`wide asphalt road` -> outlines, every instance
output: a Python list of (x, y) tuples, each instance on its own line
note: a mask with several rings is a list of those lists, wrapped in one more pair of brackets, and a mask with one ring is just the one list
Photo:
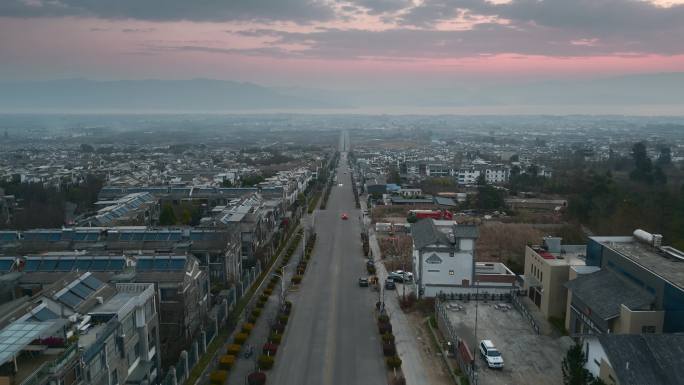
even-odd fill
[[(342, 153), (337, 174), (342, 187), (334, 185), (326, 210), (321, 210), (316, 213), (315, 226), (318, 236), (314, 254), (299, 292), (290, 294), (295, 304), (283, 345), (278, 353), (275, 367), (269, 375), (269, 383), (281, 385), (364, 385), (387, 384), (386, 372), (373, 311), (377, 293), (358, 286), (358, 277), (366, 274), (360, 239), (359, 210), (355, 209), (349, 170), (347, 166), (346, 153)], [(341, 137), (341, 149), (347, 149), (348, 138)], [(350, 220), (341, 220), (341, 213), (347, 213)]]

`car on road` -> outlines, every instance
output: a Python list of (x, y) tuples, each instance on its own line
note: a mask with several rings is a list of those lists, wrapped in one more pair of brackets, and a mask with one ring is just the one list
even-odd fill
[(396, 286), (395, 281), (388, 277), (385, 281), (385, 285), (384, 285), (386, 290), (395, 290), (396, 288)]
[(358, 281), (359, 286), (362, 287), (367, 287), (369, 286), (369, 282), (368, 278), (364, 277), (360, 277)]
[(495, 347), (491, 340), (482, 340), (480, 343), (480, 353), (481, 357), (485, 360), (489, 368), (495, 368), (499, 369), (504, 367), (504, 362), (500, 352)]
[(348, 215), (347, 213), (343, 213), (341, 216), (342, 221), (343, 220), (347, 220), (348, 219)]

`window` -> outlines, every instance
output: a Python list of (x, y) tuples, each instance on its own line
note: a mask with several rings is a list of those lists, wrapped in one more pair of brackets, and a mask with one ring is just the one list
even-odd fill
[(441, 270), (428, 270), (428, 272), (437, 273), (441, 272), (439, 271)]
[(656, 327), (653, 325), (644, 325), (646, 326), (642, 326), (642, 333), (656, 333)]
[(453, 276), (454, 274), (454, 270), (449, 270), (449, 275)]

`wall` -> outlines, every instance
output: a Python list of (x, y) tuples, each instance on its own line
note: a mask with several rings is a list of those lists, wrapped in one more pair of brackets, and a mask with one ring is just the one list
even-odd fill
[(607, 360), (606, 354), (602, 346), (599, 341), (597, 337), (587, 337), (583, 342), (583, 347), (584, 351), (587, 356), (587, 361), (584, 367), (595, 377), (599, 376), (601, 368), (601, 360)]
[(654, 326), (655, 328), (654, 333), (662, 333), (663, 325), (663, 321), (665, 313), (662, 311), (632, 311), (624, 305), (621, 305), (621, 310), (619, 320), (620, 321), (615, 323), (613, 332), (619, 334), (639, 334), (643, 333), (642, 328), (644, 326)]

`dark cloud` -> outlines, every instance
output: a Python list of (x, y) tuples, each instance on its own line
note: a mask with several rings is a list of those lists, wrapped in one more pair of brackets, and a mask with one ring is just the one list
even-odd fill
[(405, 9), (413, 4), (411, 0), (357, 0), (352, 3), (367, 9), (369, 14), (381, 14), (389, 12), (394, 12)]
[[(621, 37), (607, 37), (596, 40), (590, 32), (577, 31), (570, 34), (563, 30), (541, 26), (522, 28), (516, 26), (493, 23), (480, 23), (469, 30), (453, 31), (401, 28), (380, 31), (328, 29), (305, 33), (289, 32), (267, 29), (244, 31), (238, 34), (256, 37), (267, 37), (272, 40), (272, 47), (295, 44), (305, 46), (305, 50), (298, 50), (292, 55), (310, 57), (335, 59), (372, 57), (399, 58), (455, 58), (503, 54), (538, 55), (567, 57), (584, 56), (634, 54), (638, 55), (651, 54), (684, 54), (684, 47), (677, 38), (665, 39), (659, 34), (643, 34), (641, 40), (625, 39)], [(679, 28), (679, 33), (684, 33), (684, 25)]]
[(667, 8), (642, 0), (515, 0), (505, 4), (494, 4), (484, 0), (425, 0), (422, 4), (410, 9), (400, 20), (407, 25), (429, 27), (437, 22), (454, 18), (460, 12), (466, 12), (477, 15), (494, 16), (511, 21), (521, 27), (541, 26), (569, 31), (583, 31), (602, 36), (624, 34), (633, 35), (650, 31), (665, 31), (671, 29), (679, 29), (684, 23), (684, 4)]
[(334, 17), (333, 9), (322, 0), (159, 0), (36, 0), (32, 2), (21, 0), (0, 0), (0, 16), (17, 17), (89, 16), (107, 19), (131, 19), (155, 21), (172, 21), (179, 20), (202, 21), (258, 20), (269, 21), (279, 20), (301, 22), (308, 22), (316, 20), (327, 20)]
[(120, 30), (122, 31), (120, 32), (129, 33), (148, 33), (156, 31), (156, 29), (154, 28), (125, 28)]

